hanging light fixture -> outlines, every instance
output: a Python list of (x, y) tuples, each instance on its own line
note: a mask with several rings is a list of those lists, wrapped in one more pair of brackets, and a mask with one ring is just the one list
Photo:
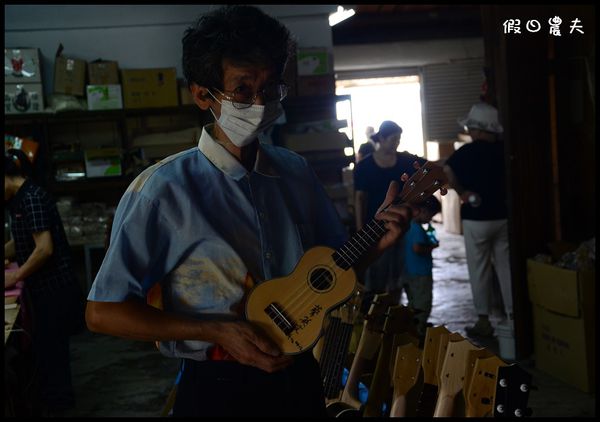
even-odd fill
[(338, 6), (337, 11), (329, 15), (329, 26), (333, 26), (354, 15), (356, 10), (352, 9), (345, 9), (341, 6)]

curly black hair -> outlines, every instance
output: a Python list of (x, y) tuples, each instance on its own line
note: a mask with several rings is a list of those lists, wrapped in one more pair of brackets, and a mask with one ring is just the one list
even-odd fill
[(184, 75), (189, 87), (194, 83), (201, 86), (223, 88), (223, 60), (227, 60), (236, 65), (256, 65), (273, 67), (278, 74), (282, 75), (289, 56), (294, 53), (295, 44), (288, 29), (278, 21), (254, 6), (242, 5), (227, 5), (219, 8), (200, 17), (194, 25), (186, 30), (182, 39), (183, 49), (182, 62)]
[(21, 150), (15, 149), (10, 149), (5, 151), (5, 176), (15, 177), (16, 176), (21, 176), (26, 178), (31, 176), (33, 172), (33, 168), (32, 164), (25, 153)]

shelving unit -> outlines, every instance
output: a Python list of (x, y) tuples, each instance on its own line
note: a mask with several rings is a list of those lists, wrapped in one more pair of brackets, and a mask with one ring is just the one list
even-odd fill
[[(55, 196), (71, 196), (82, 202), (95, 201), (103, 201), (111, 205), (115, 205), (132, 179), (133, 175), (127, 175), (125, 168), (122, 176), (99, 178), (85, 178), (69, 181), (56, 181), (53, 175), (52, 154), (60, 146), (77, 145), (82, 149), (93, 147), (118, 147), (124, 152), (131, 149), (133, 136), (160, 131), (174, 131), (194, 126), (202, 126), (212, 119), (209, 113), (203, 112), (194, 105), (183, 105), (177, 107), (91, 111), (67, 111), (55, 113), (43, 113), (16, 115), (5, 115), (5, 133), (18, 136), (33, 138), (40, 145), (37, 158), (34, 164), (34, 170), (37, 181), (45, 186)], [(169, 118), (176, 122), (172, 125), (166, 124), (158, 127), (146, 124), (149, 119)], [(107, 133), (106, 139), (98, 139), (102, 131)]]
[[(304, 149), (296, 152), (304, 156), (315, 172), (333, 201), (343, 221), (350, 232), (354, 232), (354, 217), (353, 210), (349, 205), (350, 201), (348, 189), (344, 186), (343, 175), (343, 169), (355, 161), (354, 154), (345, 155), (345, 148), (353, 148), (353, 141), (349, 138), (343, 145), (333, 135), (339, 135), (334, 131), (331, 137), (331, 146), (320, 144), (316, 150)], [(294, 126), (312, 122), (337, 119), (337, 103), (342, 101), (351, 100), (351, 95), (324, 95), (320, 96), (294, 96), (284, 99), (282, 103), (286, 112), (287, 124), (281, 129), (280, 144), (286, 147), (284, 139), (290, 130)], [(325, 144), (328, 140), (326, 134), (320, 133), (320, 137)], [(352, 128), (352, 115), (348, 124)]]
[[(327, 95), (321, 96), (295, 96), (284, 99), (282, 103), (286, 113), (287, 123), (281, 131), (285, 133), (288, 127), (294, 125), (324, 120), (333, 120), (337, 119), (336, 104), (341, 101), (351, 100), (350, 95), (341, 95), (339, 96)], [(354, 155), (346, 156), (343, 150), (336, 146), (330, 149), (324, 148), (314, 151), (310, 151), (300, 152), (307, 160), (313, 168), (324, 185), (328, 185), (342, 182), (342, 169), (354, 161)], [(345, 147), (353, 147), (353, 143), (350, 139)], [(353, 123), (349, 120), (348, 124), (349, 126)]]

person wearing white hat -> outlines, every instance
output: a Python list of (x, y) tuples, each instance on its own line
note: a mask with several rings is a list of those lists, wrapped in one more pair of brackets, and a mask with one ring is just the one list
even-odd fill
[(499, 122), (497, 109), (486, 103), (481, 102), (472, 106), (468, 115), (457, 122), (471, 134), (472, 141), (454, 152), (445, 162), (444, 169), (448, 177), (450, 186), (456, 190), (462, 200), (461, 215), (469, 276), (475, 309), (478, 315), (478, 320), (474, 326), (464, 328), (469, 336), (492, 337), (494, 330), (489, 320), (494, 267), (498, 277), (506, 318), (505, 323), (512, 324), (513, 306), (507, 223), (507, 215), (504, 150), (503, 143), (497, 138), (504, 130)]

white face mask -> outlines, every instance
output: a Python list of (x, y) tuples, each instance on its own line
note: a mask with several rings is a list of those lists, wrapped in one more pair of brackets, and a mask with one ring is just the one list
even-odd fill
[(272, 101), (263, 106), (255, 104), (245, 109), (238, 109), (234, 107), (232, 101), (225, 100), (220, 101), (209, 91), (215, 100), (221, 104), (221, 113), (218, 119), (211, 109), (216, 121), (233, 144), (240, 148), (249, 144), (258, 137), (258, 134), (270, 128), (283, 113), (283, 109), (279, 100)]

